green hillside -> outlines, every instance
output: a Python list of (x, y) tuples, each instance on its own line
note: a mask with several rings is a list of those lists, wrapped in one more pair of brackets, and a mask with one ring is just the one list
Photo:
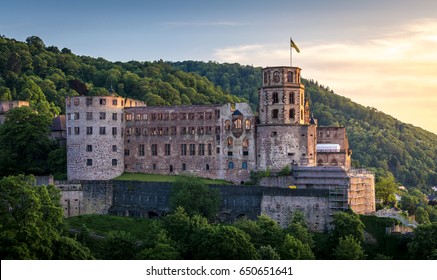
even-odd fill
[[(0, 36), (0, 101), (17, 99), (30, 101), (31, 105), (41, 113), (54, 114), (63, 113), (65, 106), (65, 97), (79, 95), (107, 95), (111, 88), (119, 95), (144, 100), (150, 105), (209, 104), (248, 101), (255, 110), (258, 99), (258, 89), (261, 85), (261, 69), (237, 64), (225, 64), (190, 61), (170, 63), (161, 61), (151, 62), (111, 62), (104, 59), (76, 55), (67, 48), (59, 49), (54, 46), (46, 46), (40, 38), (33, 36), (22, 42)], [(372, 108), (362, 106), (336, 94), (312, 81), (304, 80), (312, 111), (321, 125), (341, 125), (347, 127), (351, 147), (353, 151), (354, 167), (374, 167), (378, 175), (391, 171), (399, 182), (409, 187), (419, 187), (426, 191), (433, 185), (437, 185), (437, 135), (416, 127), (398, 121), (394, 118)]]

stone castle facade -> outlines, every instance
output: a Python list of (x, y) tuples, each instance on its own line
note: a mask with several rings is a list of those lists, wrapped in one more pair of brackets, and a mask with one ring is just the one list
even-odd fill
[[(67, 171), (69, 180), (109, 180), (127, 172), (170, 175), (189, 174), (215, 179), (223, 179), (239, 185), (250, 180), (250, 171), (271, 170), (273, 174), (282, 170), (288, 166), (292, 170), (300, 167), (309, 168), (334, 167), (349, 171), (351, 152), (349, 148), (345, 127), (318, 127), (317, 122), (310, 114), (308, 102), (305, 98), (305, 89), (300, 77), (301, 69), (297, 67), (268, 67), (263, 69), (263, 83), (259, 93), (258, 117), (255, 115), (247, 103), (216, 105), (165, 106), (160, 107), (148, 106), (143, 102), (117, 96), (80, 96), (67, 99), (66, 111), (67, 115)], [(365, 196), (373, 196), (360, 205), (360, 212), (369, 213), (375, 211), (373, 174), (348, 172), (350, 177), (346, 187), (351, 190), (355, 189), (354, 182), (365, 185), (369, 192)], [(310, 181), (303, 184), (294, 184), (292, 179), (288, 184), (300, 189), (312, 189), (315, 184)], [(324, 184), (323, 188), (336, 187)], [(315, 176), (325, 176), (322, 171)]]

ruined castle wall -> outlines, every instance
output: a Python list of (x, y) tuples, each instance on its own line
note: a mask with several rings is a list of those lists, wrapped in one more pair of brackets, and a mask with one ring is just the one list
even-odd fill
[(278, 190), (270, 190), (264, 193), (261, 208), (262, 208), (262, 212), (278, 222), (283, 227), (288, 226), (294, 212), (299, 211), (303, 212), (306, 222), (311, 230), (321, 232), (325, 231), (328, 229), (331, 218), (329, 214), (329, 198), (327, 190), (299, 190), (282, 189)]
[(104, 181), (82, 181), (83, 193), (83, 200), (81, 210), (81, 214), (108, 214), (108, 209), (112, 206), (113, 202), (113, 181)]
[(61, 196), (61, 203), (64, 213), (64, 217), (70, 217), (77, 216), (82, 214), (83, 193), (83, 189), (81, 184), (71, 184), (65, 183), (67, 184), (57, 184), (56, 187), (60, 190)]
[(217, 179), (222, 179), (238, 183), (249, 180), (249, 170), (255, 169), (255, 119), (248, 104), (238, 102), (233, 108), (230, 104), (222, 105), (183, 106), (171, 107), (140, 107), (127, 109), (125, 117), (125, 168), (127, 172), (134, 172), (171, 175), (176, 174), (192, 174), (203, 177)]
[[(268, 168), (275, 172), (282, 170), (286, 166), (298, 165), (305, 166), (311, 166), (315, 164), (315, 127), (307, 125), (298, 126), (286, 125), (259, 125), (257, 128), (257, 138), (258, 170), (265, 170)], [(308, 140), (312, 138), (314, 140)]]

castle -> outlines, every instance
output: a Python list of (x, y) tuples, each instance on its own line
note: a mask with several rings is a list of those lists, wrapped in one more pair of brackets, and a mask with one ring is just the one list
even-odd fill
[(350, 207), (358, 213), (371, 213), (375, 211), (373, 173), (351, 169), (351, 152), (344, 127), (317, 127), (317, 121), (310, 114), (308, 102), (305, 98), (305, 88), (301, 81), (301, 69), (297, 67), (281, 67), (266, 67), (262, 71), (262, 86), (259, 91), (259, 101), (258, 116), (255, 115), (247, 103), (215, 105), (163, 106), (147, 106), (143, 102), (118, 96), (81, 96), (66, 98), (67, 128), (67, 171), (69, 180), (109, 180), (127, 172), (171, 175), (176, 174), (190, 174), (215, 179), (223, 179), (240, 185), (250, 180), (250, 171), (270, 171), (275, 174), (286, 168), (292, 172), (283, 179), (264, 178), (261, 183), (265, 186), (279, 186), (300, 189), (324, 189), (334, 196), (340, 190), (348, 193), (337, 204), (339, 209)]

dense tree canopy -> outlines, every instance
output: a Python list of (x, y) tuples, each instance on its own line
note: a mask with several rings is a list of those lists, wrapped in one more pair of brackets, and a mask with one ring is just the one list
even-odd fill
[(3, 177), (0, 181), (0, 255), (1, 259), (90, 259), (92, 257), (88, 249), (75, 240), (63, 235), (63, 212), (60, 202), (60, 192), (52, 186), (42, 186), (38, 187), (34, 186), (35, 181), (33, 176), (28, 176), (20, 175), (15, 177), (13, 176)]

